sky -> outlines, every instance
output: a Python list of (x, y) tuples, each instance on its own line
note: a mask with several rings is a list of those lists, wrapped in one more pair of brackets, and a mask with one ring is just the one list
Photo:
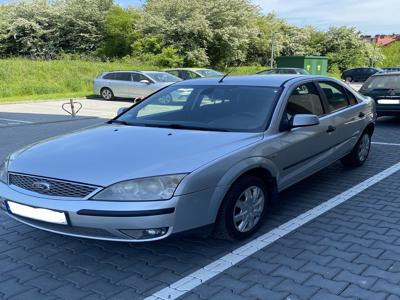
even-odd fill
[[(254, 3), (257, 4), (264, 13), (274, 12), (280, 17), (287, 20), (291, 24), (300, 26), (311, 25), (321, 30), (325, 30), (332, 26), (353, 26), (357, 28), (364, 34), (383, 34), (400, 33), (400, 19), (397, 14), (400, 10), (400, 0), (250, 0)], [(114, 0), (119, 4), (123, 6), (140, 6), (146, 1), (142, 0)], [(0, 0), (0, 3), (10, 2), (10, 0)]]

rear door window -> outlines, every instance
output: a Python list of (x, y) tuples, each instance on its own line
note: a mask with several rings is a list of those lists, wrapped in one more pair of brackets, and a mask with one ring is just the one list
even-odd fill
[(131, 73), (129, 72), (117, 72), (119, 73), (115, 73), (115, 80), (126, 81), (131, 81)]
[(348, 106), (349, 106), (349, 101), (348, 101), (346, 92), (343, 87), (340, 86), (340, 85), (333, 82), (319, 82), (319, 85), (323, 92), (327, 100), (330, 112), (333, 112), (344, 108)]

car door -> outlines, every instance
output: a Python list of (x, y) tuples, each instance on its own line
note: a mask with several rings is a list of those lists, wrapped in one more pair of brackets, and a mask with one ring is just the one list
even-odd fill
[(130, 72), (118, 72), (114, 73), (114, 79), (111, 83), (111, 87), (115, 96), (118, 97), (129, 97), (129, 93), (131, 86), (131, 76)]
[(332, 133), (336, 140), (336, 148), (335, 155), (338, 159), (352, 150), (363, 128), (364, 121), (366, 116), (366, 105), (363, 103), (359, 103), (356, 97), (352, 93), (352, 92), (343, 86), (333, 81), (318, 81), (318, 85), (321, 90), (321, 92), (323, 99), (326, 103), (328, 114), (332, 119), (333, 132)]
[[(287, 100), (286, 107), (281, 120), (281, 130), (282, 134), (278, 137), (280, 150), (275, 155), (273, 159), (280, 169), (279, 188), (282, 189), (295, 183), (324, 167), (333, 161), (329, 154), (330, 149), (334, 146), (335, 141), (330, 130), (332, 121), (330, 116), (326, 115), (326, 109), (321, 98), (320, 93), (314, 82), (310, 81), (299, 85), (293, 88)], [(290, 121), (293, 116), (299, 114), (313, 114), (319, 117), (320, 124), (315, 126), (296, 128), (290, 129)]]
[(144, 97), (150, 94), (154, 91), (154, 81), (148, 77), (140, 73), (136, 72), (132, 72), (131, 75), (131, 82), (129, 92), (129, 97), (132, 98)]

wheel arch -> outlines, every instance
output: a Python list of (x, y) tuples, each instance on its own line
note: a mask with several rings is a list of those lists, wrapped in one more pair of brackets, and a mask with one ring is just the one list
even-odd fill
[(244, 176), (250, 175), (255, 176), (263, 180), (268, 187), (269, 195), (269, 199), (273, 201), (277, 200), (278, 190), (278, 170), (275, 164), (274, 164), (269, 160), (263, 157), (253, 157), (244, 160), (235, 165), (226, 172), (219, 182), (218, 186), (223, 187), (214, 197), (217, 197), (211, 202), (210, 213), (214, 221), (216, 220), (219, 211), (227, 193), (234, 183)]

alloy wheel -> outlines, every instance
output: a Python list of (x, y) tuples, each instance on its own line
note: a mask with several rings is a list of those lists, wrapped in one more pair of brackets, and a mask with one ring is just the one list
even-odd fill
[(240, 232), (247, 232), (254, 228), (259, 222), (264, 209), (265, 201), (265, 197), (264, 193), (261, 188), (255, 186), (251, 186), (244, 191), (239, 197), (236, 202), (234, 206), (233, 215), (233, 222), (236, 229)]

